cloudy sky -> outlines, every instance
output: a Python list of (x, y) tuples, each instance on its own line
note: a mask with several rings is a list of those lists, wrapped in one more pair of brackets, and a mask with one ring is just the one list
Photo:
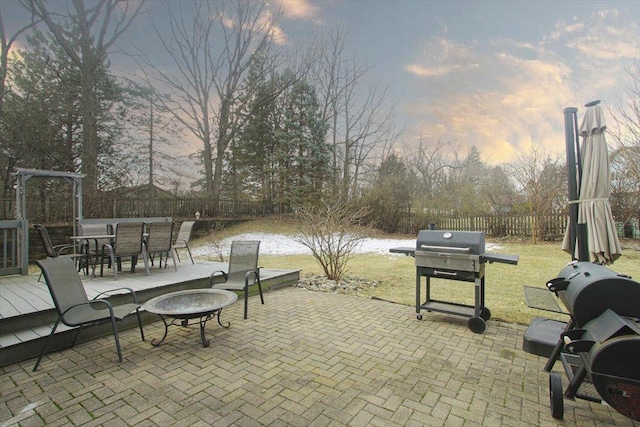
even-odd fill
[(599, 98), (607, 105), (616, 105), (620, 100), (627, 68), (640, 58), (640, 1), (465, 1), (388, 0), (316, 1), (282, 0), (292, 22), (285, 22), (282, 28), (293, 36), (304, 27), (339, 26), (347, 31), (350, 46), (360, 59), (374, 66), (381, 79), (389, 84), (397, 105), (399, 120), (407, 126), (405, 141), (424, 135), (434, 139), (451, 140), (463, 145), (475, 144), (490, 163), (510, 161), (515, 151), (528, 149), (532, 143), (541, 144), (551, 153), (564, 153), (563, 108), (577, 106), (582, 112), (584, 103)]
[[(291, 44), (337, 27), (346, 32), (349, 51), (361, 61), (373, 67), (372, 72), (389, 89), (396, 106), (398, 125), (406, 129), (401, 141), (410, 144), (422, 136), (433, 141), (453, 141), (462, 146), (477, 145), (486, 161), (494, 164), (509, 161), (517, 151), (528, 150), (532, 143), (544, 147), (548, 153), (562, 155), (564, 150), (563, 109), (572, 105), (584, 111), (583, 103), (600, 98), (608, 107), (617, 105), (624, 93), (625, 69), (640, 59), (640, 1), (526, 1), (330, 0), (272, 0), (272, 6), (283, 6), (284, 15), (280, 25), (281, 41)], [(10, 0), (0, 0), (5, 23), (9, 28), (19, 22), (17, 6)], [(139, 20), (120, 44), (136, 43), (152, 32), (144, 30), (144, 20)]]

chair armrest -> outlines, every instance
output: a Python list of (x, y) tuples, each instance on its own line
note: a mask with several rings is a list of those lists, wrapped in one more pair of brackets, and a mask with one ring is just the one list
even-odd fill
[(124, 290), (128, 291), (132, 295), (134, 303), (138, 305), (137, 297), (135, 293), (132, 288), (126, 287), (119, 287), (121, 288), (116, 288), (108, 290), (101, 292), (92, 299), (92, 301), (93, 301), (97, 300), (100, 296), (105, 295), (111, 295), (112, 292), (120, 290)]
[(209, 285), (210, 287), (214, 285), (216, 283), (213, 283), (215, 279), (216, 278), (222, 276), (224, 277), (224, 282), (219, 282), (222, 283), (223, 283), (227, 281), (228, 279), (228, 274), (221, 270), (217, 270), (219, 271), (214, 271), (210, 276), (209, 281)]
[(72, 250), (77, 248), (77, 246), (72, 244), (63, 244), (61, 245), (57, 245), (53, 246), (53, 249), (56, 254), (61, 255), (67, 250)]
[(83, 306), (84, 305), (88, 305), (90, 306), (96, 304), (102, 304), (106, 305), (110, 313), (110, 316), (113, 317), (113, 308), (112, 304), (108, 301), (104, 299), (94, 299), (89, 301), (88, 301), (76, 304), (75, 304), (67, 309), (61, 314), (61, 318), (63, 318), (63, 323), (64, 321), (64, 316), (71, 310), (77, 307)]
[(256, 279), (259, 283), (260, 279), (259, 272), (259, 268), (258, 268), (254, 270), (249, 270), (245, 275), (245, 287), (248, 287), (249, 283), (249, 281), (252, 275), (255, 276)]

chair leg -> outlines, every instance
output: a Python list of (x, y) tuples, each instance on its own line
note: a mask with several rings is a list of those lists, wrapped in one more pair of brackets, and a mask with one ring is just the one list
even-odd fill
[(142, 256), (144, 263), (145, 271), (145, 275), (149, 276), (150, 274), (148, 259), (148, 255), (146, 251), (144, 244), (143, 246), (142, 251)]
[(249, 288), (245, 287), (244, 292), (244, 317), (245, 321), (247, 319), (248, 303), (248, 289)]
[(264, 306), (264, 300), (262, 291), (261, 286), (260, 280), (261, 279), (257, 278), (257, 282), (260, 296), (261, 302)]
[[(177, 271), (177, 267), (176, 258), (175, 253), (176, 255), (176, 251), (172, 248), (170, 251), (173, 263), (174, 269), (176, 271)], [(168, 260), (169, 253), (167, 253), (167, 256), (165, 262), (165, 268), (166, 268)]]
[(188, 245), (186, 247), (189, 254), (190, 258), (192, 262), (192, 264), (194, 264), (194, 260), (193, 259), (192, 254)]
[(36, 371), (45, 353), (45, 351), (50, 341), (50, 340), (54, 334), (61, 319), (60, 316), (56, 321), (49, 336), (47, 338), (39, 356), (35, 365), (32, 371), (32, 373)]
[(136, 314), (138, 321), (140, 331), (141, 335), (142, 341), (145, 341), (144, 332), (143, 333), (143, 328), (139, 311), (139, 309), (136, 309)]
[(121, 351), (121, 347), (119, 341), (118, 333), (115, 319), (112, 315), (111, 319), (113, 332), (117, 350), (119, 361), (119, 362), (123, 362), (122, 352)]

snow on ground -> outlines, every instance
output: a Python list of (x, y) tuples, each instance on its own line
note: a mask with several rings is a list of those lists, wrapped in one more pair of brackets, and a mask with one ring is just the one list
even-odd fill
[[(311, 255), (311, 251), (306, 247), (298, 242), (291, 236), (279, 234), (261, 233), (245, 233), (222, 241), (220, 246), (224, 256), (228, 257), (232, 240), (260, 240), (260, 255), (287, 255), (304, 254)], [(415, 239), (389, 239), (367, 238), (355, 250), (356, 253), (367, 253), (380, 254), (392, 256), (406, 256), (401, 254), (391, 254), (388, 249), (396, 247), (415, 247), (416, 242)], [(217, 254), (217, 249), (212, 245), (205, 245), (192, 250), (194, 257), (215, 257)], [(497, 246), (489, 243), (486, 246), (487, 251), (498, 248)]]

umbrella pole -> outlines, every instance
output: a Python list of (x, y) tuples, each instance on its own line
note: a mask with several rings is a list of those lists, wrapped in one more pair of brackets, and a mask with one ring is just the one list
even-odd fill
[(564, 108), (565, 133), (567, 168), (569, 206), (569, 228), (570, 244), (572, 260), (575, 260), (576, 236), (576, 227), (578, 220), (578, 205), (576, 202), (578, 199), (578, 189), (576, 163), (576, 137), (575, 126), (578, 108), (573, 107)]

